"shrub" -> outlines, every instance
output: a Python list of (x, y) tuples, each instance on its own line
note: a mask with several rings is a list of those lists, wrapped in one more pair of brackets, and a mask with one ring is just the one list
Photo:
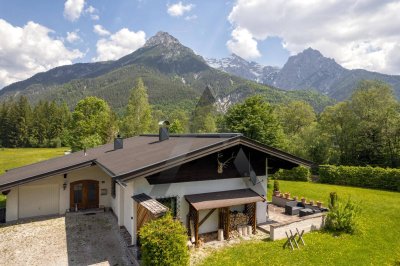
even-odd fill
[(360, 211), (360, 208), (348, 198), (347, 202), (343, 202), (339, 201), (336, 192), (332, 192), (330, 195), (329, 211), (326, 217), (325, 225), (325, 229), (332, 232), (339, 233), (345, 233), (352, 234), (356, 231), (357, 227), (357, 218)]
[(320, 166), (319, 173), (319, 181), (322, 183), (361, 187), (370, 188), (383, 189), (387, 190), (400, 191), (400, 169), (375, 167), (343, 166), (339, 166), (326, 165)]
[(278, 180), (274, 180), (274, 186), (273, 191), (279, 191), (280, 189), (279, 181)]
[(307, 168), (303, 166), (299, 166), (292, 169), (291, 170), (281, 169), (277, 172), (274, 174), (274, 178), (277, 179), (283, 180), (298, 181), (309, 181), (311, 176), (309, 168)]
[(171, 215), (169, 213), (163, 217), (149, 222), (141, 228), (139, 234), (142, 247), (142, 257), (145, 265), (189, 265), (189, 254), (187, 246), (187, 237), (186, 228), (178, 221), (173, 219)]

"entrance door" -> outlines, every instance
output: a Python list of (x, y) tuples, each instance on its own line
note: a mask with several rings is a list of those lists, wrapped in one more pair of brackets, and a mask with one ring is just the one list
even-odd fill
[(99, 208), (99, 182), (94, 180), (82, 180), (78, 181), (70, 183), (70, 208), (75, 211), (75, 206), (77, 206), (78, 210), (95, 208)]

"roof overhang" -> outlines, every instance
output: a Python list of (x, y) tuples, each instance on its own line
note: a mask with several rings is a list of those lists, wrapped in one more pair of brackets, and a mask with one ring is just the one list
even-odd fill
[(220, 208), (252, 203), (258, 202), (265, 201), (265, 198), (261, 196), (251, 189), (237, 189), (239, 190), (234, 190), (214, 192), (197, 194), (185, 195), (186, 201), (198, 211), (201, 210)]
[(154, 217), (159, 217), (165, 214), (169, 209), (161, 203), (155, 199), (151, 198), (151, 197), (144, 193), (143, 193), (136, 195), (132, 196), (133, 200), (134, 200), (139, 204), (149, 211)]
[(0, 186), (0, 191), (8, 190), (9, 189), (16, 186), (21, 185), (35, 181), (48, 177), (56, 175), (63, 174), (67, 173), (71, 171), (87, 167), (89, 167), (95, 164), (93, 160), (81, 163), (51, 171), (43, 173), (39, 175), (32, 176), (24, 179), (8, 183), (5, 184)]
[(217, 152), (229, 148), (239, 145), (243, 145), (254, 149), (264, 153), (297, 165), (302, 165), (307, 167), (311, 167), (315, 165), (313, 162), (290, 154), (286, 152), (267, 146), (261, 143), (240, 135), (230, 138), (225, 141), (208, 146), (202, 148), (158, 163), (150, 165), (125, 173), (115, 175), (114, 177), (125, 181), (140, 177), (144, 177), (161, 172), (180, 165)]

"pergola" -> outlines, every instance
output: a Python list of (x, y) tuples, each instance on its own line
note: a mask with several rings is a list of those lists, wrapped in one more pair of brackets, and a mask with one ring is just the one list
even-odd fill
[[(193, 228), (196, 247), (199, 243), (199, 228), (211, 215), (214, 211), (218, 209), (218, 228), (223, 230), (225, 239), (229, 239), (230, 221), (230, 207), (240, 205), (245, 205), (245, 209), (249, 217), (249, 221), (248, 225), (252, 226), (253, 233), (256, 233), (256, 202), (265, 201), (266, 199), (251, 189), (240, 189), (236, 190), (232, 190), (197, 194), (185, 195), (185, 199), (189, 203), (188, 228)], [(199, 210), (210, 210), (203, 219), (199, 221)], [(191, 226), (191, 222), (193, 223), (193, 227)]]

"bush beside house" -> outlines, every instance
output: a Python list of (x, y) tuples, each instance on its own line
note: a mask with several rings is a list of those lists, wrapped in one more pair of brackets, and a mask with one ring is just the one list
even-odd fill
[(297, 181), (309, 181), (310, 179), (311, 174), (309, 168), (303, 166), (299, 166), (292, 169), (291, 170), (281, 169), (274, 174), (272, 178), (282, 180)]
[(189, 265), (189, 252), (187, 246), (187, 235), (186, 228), (178, 221), (173, 219), (171, 215), (168, 214), (163, 217), (149, 222), (142, 227), (139, 232), (142, 254), (144, 265)]
[(340, 166), (324, 165), (319, 167), (319, 181), (322, 183), (326, 183), (340, 185), (362, 187), (369, 188), (382, 189), (396, 191), (400, 191), (400, 169), (388, 168), (374, 167), (344, 166)]

